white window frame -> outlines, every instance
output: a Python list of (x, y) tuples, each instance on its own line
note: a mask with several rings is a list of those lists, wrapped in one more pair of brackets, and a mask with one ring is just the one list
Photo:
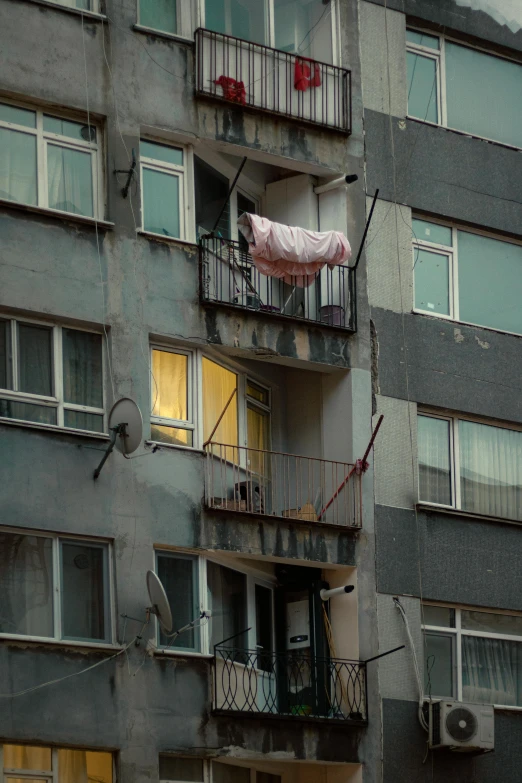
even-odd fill
[[(462, 666), (462, 636), (468, 636), (482, 638), (498, 639), (506, 641), (513, 641), (519, 643), (522, 650), (522, 636), (504, 634), (489, 632), (480, 632), (473, 630), (462, 629), (461, 611), (472, 611), (500, 615), (514, 616), (521, 617), (521, 613), (478, 607), (449, 605), (429, 602), (424, 602), (423, 605), (451, 609), (455, 611), (455, 627), (438, 626), (421, 623), (421, 627), (424, 639), (426, 633), (453, 638), (452, 653), (452, 670), (454, 674), (454, 683), (457, 691), (450, 697), (463, 702)], [(493, 704), (498, 708), (521, 711), (522, 706)], [(439, 698), (439, 694), (431, 693), (432, 698)], [(429, 699), (429, 694), (425, 694), (425, 699)], [(446, 695), (441, 698), (448, 698)], [(426, 670), (426, 660), (424, 670)]]
[[(27, 134), (36, 138), (36, 167), (35, 176), (37, 196), (35, 206), (43, 208), (59, 215), (67, 215), (78, 218), (97, 220), (103, 220), (104, 204), (104, 182), (101, 151), (102, 147), (101, 127), (90, 117), (90, 127), (94, 128), (96, 133), (96, 141), (92, 142), (73, 139), (69, 137), (44, 131), (43, 124), (44, 115), (55, 118), (87, 125), (87, 117), (83, 116), (65, 114), (61, 112), (47, 111), (34, 105), (16, 102), (0, 96), (0, 103), (34, 112), (36, 116), (36, 127), (32, 128), (0, 120), (0, 127), (10, 130)], [(91, 158), (93, 210), (92, 216), (69, 212), (49, 207), (47, 169), (47, 149), (49, 144), (90, 154)], [(22, 203), (12, 200), (13, 204)]]
[(176, 5), (176, 16), (178, 30), (174, 33), (146, 25), (141, 22), (140, 15), (140, 0), (136, 0), (136, 11), (137, 27), (142, 28), (164, 36), (175, 38), (185, 38), (192, 41), (193, 27), (193, 19), (192, 0), (173, 0)]
[[(492, 232), (472, 230), (452, 223), (445, 222), (436, 218), (426, 217), (422, 214), (412, 213), (412, 220), (419, 220), (449, 229), (452, 237), (451, 246), (444, 245), (429, 241), (425, 239), (420, 239), (412, 232), (413, 276), (413, 312), (432, 316), (437, 318), (478, 327), (506, 334), (518, 335), (522, 333), (508, 332), (503, 329), (469, 321), (462, 320), (460, 316), (459, 299), (458, 235), (459, 232), (470, 234), (522, 247), (522, 241), (506, 237)], [(449, 314), (438, 313), (436, 310), (417, 308), (415, 304), (415, 268), (419, 250), (447, 256), (449, 260)]]
[[(221, 763), (219, 759), (205, 759), (201, 757), (190, 757), (174, 754), (161, 753), (160, 756), (167, 756), (179, 758), (185, 758), (196, 759), (202, 761), (203, 773), (202, 780), (197, 783), (213, 783), (213, 774), (212, 769), (213, 765)], [(248, 766), (243, 764), (236, 765), (249, 770), (250, 776), (250, 783), (257, 783), (257, 773), (266, 770), (252, 766), (253, 762), (248, 761)], [(160, 778), (160, 783), (187, 783), (181, 779), (177, 780), (170, 778)], [(280, 778), (280, 782), (282, 783), (284, 775), (282, 768), (272, 772), (271, 774)], [(229, 766), (233, 766), (228, 758), (222, 756), (222, 763)]]
[[(112, 548), (111, 542), (106, 540), (87, 536), (78, 536), (23, 528), (1, 527), (0, 532), (26, 536), (47, 538), (52, 540), (52, 584), (53, 602), (52, 606), (53, 616), (53, 636), (45, 637), (32, 635), (0, 632), (0, 639), (18, 639), (24, 641), (51, 642), (66, 645), (94, 647), (103, 647), (114, 646), (115, 633), (114, 588), (114, 570)], [(90, 544), (103, 549), (106, 568), (104, 568), (104, 611), (106, 615), (105, 626), (109, 637), (104, 640), (80, 640), (62, 636), (62, 604), (63, 600), (62, 579), (62, 563), (61, 546), (62, 542), (78, 544)]]
[[(196, 572), (193, 578), (198, 587), (198, 594), (196, 602), (200, 613), (209, 608), (206, 603), (207, 591), (207, 563), (211, 562), (238, 572), (246, 576), (246, 592), (247, 626), (251, 626), (247, 636), (249, 650), (256, 650), (255, 586), (259, 585), (272, 591), (272, 646), (275, 642), (275, 616), (274, 593), (277, 582), (276, 578), (257, 571), (255, 566), (249, 567), (242, 564), (238, 564), (231, 558), (217, 554), (210, 556), (203, 556), (186, 550), (157, 547), (154, 551), (154, 561), (153, 570), (157, 573), (157, 559), (158, 555), (192, 559)], [(155, 618), (156, 627), (155, 640), (158, 650), (176, 654), (214, 656), (214, 650), (210, 648), (210, 634), (209, 623), (203, 623), (195, 629), (196, 650), (188, 650), (182, 647), (168, 646), (160, 646), (160, 626)]]
[[(51, 758), (52, 770), (33, 770), (10, 768), (4, 768), (3, 751), (4, 745), (17, 745), (28, 744), (15, 741), (9, 742), (4, 740), (0, 745), (0, 781), (3, 783), (12, 778), (27, 780), (44, 780), (48, 783), (58, 783), (59, 779), (59, 751), (61, 747), (46, 745), (38, 745), (46, 748), (51, 751)], [(117, 783), (114, 752), (110, 751), (88, 748), (71, 748), (67, 747), (66, 750), (75, 750), (91, 752), (103, 752), (111, 755), (112, 763), (112, 779), (113, 783)]]
[[(11, 368), (13, 389), (0, 389), (0, 400), (10, 400), (14, 402), (35, 404), (56, 409), (57, 413), (56, 424), (49, 424), (0, 416), (0, 421), (22, 423), (39, 427), (54, 429), (58, 428), (77, 433), (94, 433), (98, 435), (105, 433), (107, 426), (105, 376), (105, 365), (106, 357), (104, 340), (101, 339), (102, 385), (102, 396), (103, 408), (97, 408), (64, 401), (63, 376), (63, 354), (62, 329), (68, 329), (97, 335), (102, 338), (101, 333), (88, 329), (62, 324), (55, 324), (40, 320), (22, 317), (16, 318), (0, 313), (0, 321), (7, 321), (10, 325), (10, 345), (12, 361)], [(46, 327), (51, 333), (51, 370), (53, 394), (50, 396), (18, 391), (19, 376), (18, 335), (17, 324)], [(74, 428), (64, 425), (65, 410), (95, 414), (103, 417), (101, 432)]]
[(447, 119), (446, 84), (445, 41), (503, 60), (514, 63), (520, 66), (522, 76), (522, 64), (519, 60), (501, 55), (484, 47), (473, 46), (456, 38), (429, 30), (407, 25), (405, 29), (421, 34), (437, 38), (440, 46), (439, 50), (435, 50), (427, 46), (421, 45), (406, 41), (406, 51), (415, 54), (427, 57), (435, 60), (437, 64), (436, 71), (438, 98), (438, 119), (437, 123), (407, 113), (407, 118), (438, 127), (443, 127), (469, 137), (486, 140), (502, 146), (518, 150), (522, 148), (491, 138), (450, 126)]
[[(193, 149), (191, 145), (185, 145), (149, 137), (143, 135), (140, 140), (158, 145), (183, 150), (183, 165), (174, 164), (145, 156), (140, 156), (141, 227), (140, 231), (145, 234), (159, 237), (164, 240), (194, 242), (194, 230), (192, 226), (194, 221), (191, 217), (194, 201), (192, 190)], [(145, 227), (145, 221), (143, 175), (143, 169), (155, 171), (177, 178), (179, 183), (179, 213), (180, 237), (173, 237), (151, 231)]]
[[(330, 0), (329, 4), (331, 8), (330, 14), (331, 28), (332, 52), (332, 65), (336, 67), (341, 66), (340, 57), (340, 26), (338, 22), (339, 15), (337, 5), (338, 0)], [(257, 0), (265, 3), (266, 11), (267, 36), (268, 40), (265, 45), (270, 47), (275, 48), (275, 23), (274, 0)], [(198, 7), (198, 26), (205, 29), (205, 0), (199, 0)], [(307, 50), (302, 52), (303, 56), (309, 56)]]
[(476, 417), (438, 413), (418, 407), (417, 412), (417, 417), (421, 416), (449, 422), (449, 445), (450, 467), (450, 480), (452, 505), (441, 504), (421, 499), (419, 486), (419, 504), (446, 509), (450, 508), (467, 513), (473, 514), (475, 512), (467, 512), (461, 505), (460, 472), (460, 456), (459, 421), (469, 422), (511, 431), (522, 432), (522, 426), (512, 425), (508, 426)]
[[(197, 402), (195, 391), (198, 387), (197, 372), (198, 367), (192, 351), (177, 347), (151, 344), (151, 371), (150, 375), (151, 379), (151, 424), (186, 430), (192, 432), (192, 448), (196, 445), (198, 438), (196, 423), (197, 418), (196, 414), (197, 408), (194, 403)], [(170, 418), (153, 415), (152, 411), (157, 391), (156, 386), (158, 382), (153, 373), (152, 369), (153, 351), (158, 351), (170, 353), (187, 357), (187, 410), (188, 416), (187, 420), (170, 419)]]

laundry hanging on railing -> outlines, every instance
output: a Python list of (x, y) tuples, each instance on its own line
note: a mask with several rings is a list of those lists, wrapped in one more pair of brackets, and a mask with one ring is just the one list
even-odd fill
[(346, 263), (352, 255), (350, 245), (345, 235), (338, 231), (316, 232), (298, 227), (292, 227), (276, 223), (254, 214), (244, 213), (238, 220), (238, 227), (249, 244), (249, 252), (257, 269), (264, 275), (282, 279), (288, 284), (301, 287), (309, 286), (314, 280), (318, 272), (327, 264), (330, 268)]
[[(311, 88), (321, 86), (320, 69), (319, 64), (308, 58), (304, 57), (296, 57), (294, 69), (294, 86), (297, 91), (305, 91)], [(313, 68), (313, 77), (312, 74), (312, 66)]]
[(231, 77), (221, 75), (218, 80), (214, 80), (214, 84), (222, 87), (223, 93), (223, 98), (244, 105), (246, 104), (246, 90), (243, 81), (239, 81)]

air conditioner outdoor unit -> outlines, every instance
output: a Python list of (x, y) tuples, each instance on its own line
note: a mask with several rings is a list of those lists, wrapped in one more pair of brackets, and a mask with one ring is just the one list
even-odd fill
[(429, 748), (448, 748), (453, 751), (466, 752), (486, 752), (494, 750), (494, 711), (491, 705), (465, 704), (460, 702), (439, 700), (429, 703)]

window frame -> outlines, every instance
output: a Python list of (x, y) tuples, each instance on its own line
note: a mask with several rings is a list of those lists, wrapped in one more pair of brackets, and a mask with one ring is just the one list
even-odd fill
[[(139, 140), (162, 146), (183, 150), (183, 165), (174, 164), (145, 156), (140, 155), (139, 160), (140, 193), (141, 199), (141, 214), (139, 231), (144, 234), (170, 241), (194, 242), (194, 231), (192, 227), (191, 213), (194, 202), (192, 182), (193, 178), (193, 149), (191, 145), (162, 140), (145, 135), (141, 135)], [(145, 227), (145, 220), (143, 176), (144, 169), (170, 175), (178, 180), (180, 237), (169, 236), (151, 231)]]
[[(508, 610), (496, 610), (481, 607), (462, 605), (453, 605), (426, 601), (421, 604), (421, 628), (423, 639), (423, 649), (426, 650), (425, 639), (426, 633), (446, 637), (451, 636), (454, 640), (452, 647), (452, 659), (451, 664), (454, 675), (454, 692), (452, 696), (438, 696), (432, 692), (431, 697), (436, 699), (440, 698), (444, 699), (451, 698), (463, 702), (462, 666), (462, 636), (490, 639), (497, 639), (519, 643), (522, 651), (522, 635), (503, 634), (490, 632), (480, 632), (462, 628), (462, 611), (471, 611), (499, 615), (522, 617), (522, 613)], [(430, 625), (424, 623), (423, 606), (435, 606), (453, 609), (455, 613), (455, 627)], [(494, 708), (522, 711), (522, 705), (504, 705), (494, 703)], [(425, 694), (424, 699), (429, 700), (429, 694)], [(423, 666), (426, 671), (426, 659)], [(475, 702), (479, 704), (486, 702)]]
[[(461, 504), (460, 469), (459, 421), (474, 423), (510, 431), (522, 432), (522, 425), (500, 423), (475, 417), (442, 412), (437, 412), (417, 406), (417, 418), (421, 416), (449, 422), (450, 486), (451, 490), (452, 504), (448, 505), (420, 499), (420, 482), (418, 482), (418, 503), (442, 509), (452, 509), (467, 514), (477, 516), (476, 512), (470, 512), (463, 509)], [(495, 519), (505, 519), (497, 516), (479, 514), (478, 516)], [(516, 524), (522, 520), (509, 519), (510, 523)], [(419, 474), (418, 448), (417, 450), (417, 474)]]
[[(36, 169), (35, 173), (36, 201), (33, 205), (10, 199), (4, 199), (11, 203), (37, 207), (47, 210), (57, 215), (63, 215), (95, 221), (103, 221), (105, 208), (104, 191), (104, 173), (102, 155), (103, 144), (102, 129), (99, 123), (93, 120), (92, 116), (87, 117), (72, 113), (54, 112), (51, 108), (47, 111), (44, 107), (0, 97), (0, 103), (33, 112), (35, 116), (35, 127), (31, 128), (2, 120), (0, 120), (0, 128), (32, 135), (36, 140)], [(49, 144), (90, 154), (91, 160), (93, 215), (87, 215), (54, 208), (49, 206), (47, 153)], [(43, 127), (44, 115), (54, 118), (83, 124), (96, 130), (96, 142), (77, 140), (47, 131)], [(73, 7), (63, 4), (67, 8)]]
[[(250, 627), (247, 635), (248, 643), (248, 649), (256, 649), (256, 633), (255, 586), (259, 585), (271, 590), (272, 598), (272, 645), (275, 641), (275, 590), (277, 583), (275, 575), (271, 576), (259, 573), (255, 567), (249, 567), (243, 564), (236, 564), (234, 559), (214, 553), (209, 556), (203, 555), (187, 550), (167, 548), (158, 546), (154, 548), (153, 559), (153, 570), (157, 573), (158, 555), (169, 556), (173, 559), (180, 558), (193, 560), (193, 578), (198, 590), (196, 601), (199, 613), (209, 608), (206, 603), (207, 595), (207, 563), (211, 562), (242, 574), (246, 577), (246, 592), (245, 605), (247, 617), (247, 623)], [(168, 654), (187, 655), (214, 657), (214, 651), (210, 645), (210, 632), (209, 623), (204, 623), (195, 628), (195, 640), (196, 646), (194, 650), (172, 645), (166, 646), (160, 644), (160, 629), (157, 617), (155, 617), (155, 632), (154, 639), (157, 652)]]
[(140, 15), (140, 10), (141, 0), (136, 0), (136, 15), (137, 27), (164, 36), (175, 38), (183, 38), (189, 41), (193, 41), (193, 18), (192, 3), (185, 0), (174, 0), (176, 4), (176, 18), (178, 23), (176, 32), (167, 31), (160, 28), (152, 27), (141, 22)]
[(180, 446), (183, 448), (194, 448), (198, 440), (197, 419), (197, 408), (194, 404), (197, 400), (196, 390), (198, 387), (198, 366), (193, 352), (187, 349), (151, 343), (150, 348), (151, 354), (151, 371), (150, 375), (151, 383), (151, 403), (155, 400), (157, 382), (152, 371), (153, 351), (160, 351), (171, 353), (187, 357), (187, 411), (189, 415), (186, 420), (171, 419), (167, 417), (162, 417), (152, 414), (153, 404), (151, 404), (151, 424), (186, 430), (192, 432), (192, 446)]
[[(45, 745), (41, 743), (32, 743), (3, 740), (0, 744), (0, 781), (3, 783), (9, 779), (15, 777), (22, 780), (45, 780), (49, 783), (56, 783), (59, 779), (59, 750), (74, 750), (99, 753), (106, 753), (111, 755), (112, 763), (112, 783), (117, 783), (115, 760), (115, 755), (113, 751), (79, 747), (63, 747), (51, 745)], [(48, 748), (51, 752), (51, 758), (52, 770), (33, 770), (10, 768), (4, 768), (4, 745), (12, 745), (25, 745), (29, 744), (34, 747), (39, 747)]]
[[(500, 234), (485, 230), (473, 229), (437, 218), (427, 217), (422, 214), (412, 212), (412, 240), (413, 274), (412, 286), (413, 290), (413, 312), (453, 322), (460, 323), (506, 334), (521, 336), (522, 332), (514, 332), (499, 328), (469, 321), (462, 320), (460, 316), (459, 295), (458, 233), (461, 232), (493, 240), (522, 248), (522, 240), (514, 238), (508, 238)], [(450, 312), (448, 315), (429, 309), (424, 310), (415, 306), (415, 268), (417, 261), (417, 250), (422, 250), (447, 256), (449, 260), (449, 308)], [(441, 226), (451, 230), (452, 240), (452, 247), (417, 238), (413, 230), (413, 220), (419, 220)]]
[(467, 131), (448, 125), (447, 116), (446, 86), (445, 45), (446, 41), (453, 44), (494, 57), (498, 59), (517, 64), (521, 67), (521, 79), (522, 77), (522, 62), (514, 57), (509, 57), (482, 46), (471, 45), (453, 36), (439, 33), (429, 29), (418, 27), (406, 24), (406, 33), (410, 31), (438, 38), (440, 46), (438, 51), (422, 45), (413, 43), (406, 40), (406, 52), (430, 57), (437, 60), (437, 79), (439, 103), (438, 109), (439, 121), (435, 122), (410, 115), (407, 109), (406, 118), (436, 127), (442, 127), (468, 137), (484, 140), (510, 149), (521, 150), (522, 144), (517, 146), (485, 136)]
[[(10, 340), (12, 387), (19, 386), (18, 323), (44, 327), (51, 331), (51, 370), (53, 395), (39, 395), (14, 389), (0, 389), (0, 400), (9, 400), (22, 403), (34, 404), (55, 409), (57, 418), (55, 424), (51, 424), (0, 416), (0, 422), (21, 423), (45, 428), (65, 430), (69, 432), (100, 435), (106, 434), (107, 421), (106, 370), (106, 348), (102, 333), (94, 330), (61, 323), (52, 323), (40, 319), (11, 316), (0, 312), (0, 321), (7, 321), (10, 325)], [(63, 379), (63, 328), (97, 335), (101, 338), (102, 394), (102, 408), (98, 408), (65, 402)], [(102, 431), (87, 430), (66, 426), (64, 422), (65, 410), (102, 416)]]
[[(1, 527), (0, 532), (5, 533), (51, 539), (52, 573), (52, 590), (53, 636), (42, 636), (0, 632), (0, 639), (16, 639), (29, 642), (42, 642), (54, 644), (102, 648), (115, 647), (115, 623), (116, 619), (115, 602), (114, 568), (112, 542), (108, 540), (89, 536), (79, 536), (25, 528)], [(63, 601), (62, 576), (62, 542), (82, 544), (91, 544), (104, 550), (104, 594), (103, 599), (105, 615), (105, 631), (107, 638), (103, 640), (96, 640), (76, 639), (64, 636), (62, 632)]]

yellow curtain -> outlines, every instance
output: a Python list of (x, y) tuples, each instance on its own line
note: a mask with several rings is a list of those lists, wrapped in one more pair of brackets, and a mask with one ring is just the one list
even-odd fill
[(51, 749), (47, 747), (43, 747), (23, 745), (15, 745), (3, 744), (4, 758), (4, 768), (9, 769), (51, 771), (52, 767), (52, 760)]
[[(257, 408), (248, 405), (247, 410), (247, 441), (249, 449), (269, 450), (269, 415)], [(268, 476), (269, 470), (269, 456), (255, 451), (249, 451), (250, 469), (253, 472), (263, 476)]]
[(58, 783), (112, 783), (112, 753), (67, 749), (58, 749)]
[(153, 350), (152, 357), (152, 414), (157, 416), (184, 421), (188, 420), (188, 357), (183, 354), (179, 354), (167, 351)]
[[(237, 386), (237, 375), (203, 356), (202, 362), (203, 384), (203, 419), (204, 441), (208, 439), (227, 403), (233, 391)], [(216, 431), (212, 437), (213, 441), (233, 446), (238, 446), (238, 415), (237, 392), (229, 405)]]

